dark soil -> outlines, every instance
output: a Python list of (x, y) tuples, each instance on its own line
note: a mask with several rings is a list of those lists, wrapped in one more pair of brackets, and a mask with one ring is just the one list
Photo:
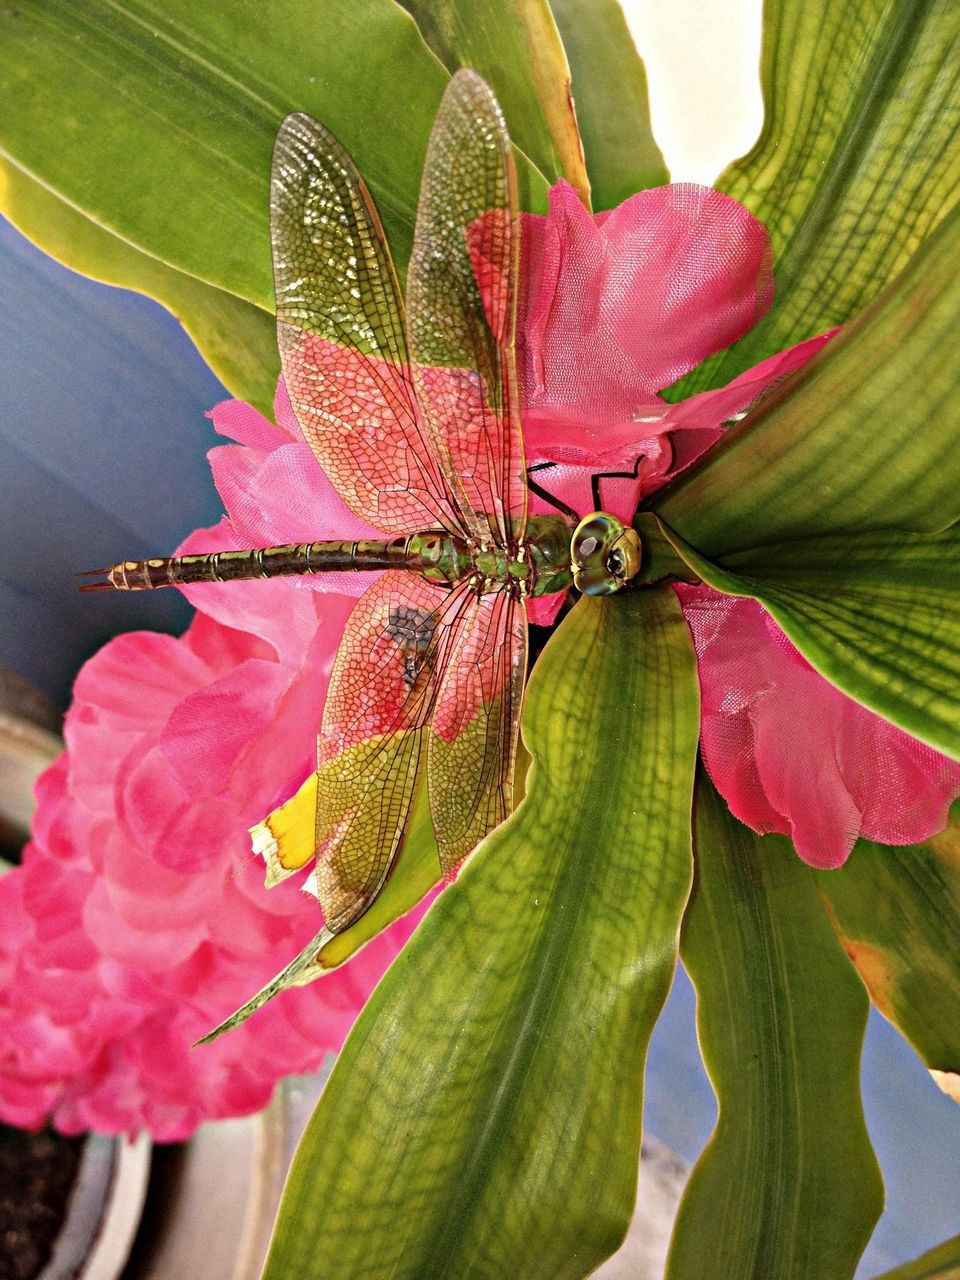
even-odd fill
[(75, 1178), (82, 1152), (83, 1137), (67, 1138), (49, 1131), (32, 1133), (0, 1126), (0, 1280), (34, 1280), (48, 1262), (54, 1242), (64, 1220), (67, 1200)]

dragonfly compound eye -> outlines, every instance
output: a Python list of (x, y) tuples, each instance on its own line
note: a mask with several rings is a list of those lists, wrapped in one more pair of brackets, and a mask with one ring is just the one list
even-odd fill
[(596, 595), (609, 594), (618, 590), (639, 573), (641, 563), (641, 548), (639, 536), (635, 530), (608, 513), (596, 512), (584, 518), (574, 532), (571, 542), (571, 559), (575, 586), (586, 594)]

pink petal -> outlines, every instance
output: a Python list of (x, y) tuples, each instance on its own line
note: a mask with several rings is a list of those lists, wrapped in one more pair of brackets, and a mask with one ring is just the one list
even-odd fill
[(182, 638), (189, 649), (202, 659), (211, 675), (221, 672), (229, 672), (240, 662), (255, 658), (274, 661), (277, 653), (271, 645), (249, 632), (219, 624), (203, 612), (197, 611), (187, 631)]
[[(40, 1129), (57, 1098), (58, 1084), (26, 1079), (18, 1079), (4, 1062), (3, 1071), (0, 1075), (0, 1113), (4, 1116), (6, 1124), (30, 1130)], [(4, 1034), (3, 1021), (0, 1017), (0, 1037)]]
[(349, 509), (324, 475), (308, 446), (301, 442), (291, 442), (262, 455), (250, 455), (250, 451), (232, 446), (223, 446), (210, 451), (209, 456), (217, 488), (229, 514), (231, 525), (241, 547), (269, 546), (329, 539), (340, 541), (383, 537), (380, 532), (367, 524)]
[(277, 427), (292, 438), (298, 440), (302, 439), (302, 430), (294, 412), (282, 373), (278, 380), (274, 401), (274, 414)]
[(165, 969), (180, 962), (203, 940), (206, 932), (203, 922), (197, 920), (187, 924), (176, 917), (169, 902), (163, 916), (155, 920), (155, 928), (142, 921), (145, 927), (139, 928), (129, 920), (129, 913), (116, 911), (115, 896), (104, 882), (100, 882), (91, 893), (86, 905), (85, 926), (88, 937), (100, 955), (134, 965), (141, 974), (154, 969)]
[[(754, 366), (725, 387), (699, 394), (677, 404), (658, 403), (644, 407), (643, 421), (611, 423), (601, 431), (584, 425), (568, 410), (555, 409), (525, 414), (528, 465), (556, 464), (535, 473), (535, 479), (540, 486), (584, 516), (594, 507), (590, 482), (595, 473), (636, 469), (636, 480), (607, 479), (601, 483), (602, 506), (623, 519), (630, 519), (640, 502), (691, 463), (720, 438), (730, 421), (756, 404), (762, 396), (788, 374), (806, 365), (835, 335), (836, 329), (805, 341)], [(537, 514), (554, 510), (537, 497), (531, 507)]]
[(771, 253), (764, 227), (736, 202), (708, 188), (679, 184), (640, 192), (612, 211), (592, 219), (566, 182), (552, 188), (548, 217), (523, 217), (523, 280), (518, 351), (523, 401), (528, 412), (555, 407), (578, 408), (582, 422), (597, 426), (634, 419), (658, 392), (709, 355), (731, 344), (758, 321), (772, 301)]
[(558, 614), (566, 598), (566, 592), (562, 592), (544, 596), (530, 598), (527, 602), (527, 616), (530, 623), (540, 626), (551, 626), (556, 620)]
[(305, 653), (303, 667), (278, 696), (271, 719), (250, 738), (231, 773), (228, 788), (231, 799), (247, 813), (253, 812), (250, 825), (293, 794), (316, 764), (317, 741), (334, 656), (325, 635), (320, 635)]
[(204, 804), (198, 806), (170, 769), (161, 746), (157, 744), (130, 764), (125, 776), (118, 779), (116, 813), (123, 832), (134, 842), (152, 855), (159, 865), (176, 870), (185, 870), (196, 865), (206, 849), (223, 847), (233, 836), (241, 837), (245, 828), (241, 817), (229, 803), (221, 799), (211, 785), (204, 797)]
[[(746, 371), (724, 387), (695, 395), (670, 407), (668, 413), (669, 440), (673, 450), (669, 472), (671, 478), (697, 458), (723, 434), (724, 426), (737, 416), (754, 407), (763, 395), (789, 374), (803, 367), (834, 337), (838, 330), (834, 328), (766, 359)], [(655, 491), (648, 487), (644, 493)], [(660, 483), (668, 477), (662, 475)]]
[[(223, 793), (229, 785), (231, 771), (238, 757), (271, 717), (277, 702), (289, 685), (292, 672), (278, 663), (254, 659), (240, 664), (231, 672), (180, 701), (161, 732), (160, 745), (167, 767), (190, 799), (203, 799), (208, 792)], [(211, 742), (210, 725), (217, 725), (216, 740)], [(147, 822), (154, 822), (159, 815), (151, 815)]]
[(115, 778), (130, 749), (130, 739), (142, 731), (145, 709), (150, 707), (151, 719), (165, 720), (182, 696), (209, 676), (205, 662), (188, 646), (170, 636), (141, 632), (125, 634), (109, 642), (81, 669), (74, 687), (74, 698), (65, 720), (64, 734), (73, 764), (69, 771), (70, 797), (96, 811), (108, 811), (113, 799)]
[(227, 437), (252, 449), (267, 452), (288, 441), (283, 438), (296, 434), (287, 430), (278, 417), (276, 426), (251, 406), (240, 400), (226, 400), (214, 407), (208, 414), (217, 433)]
[(676, 589), (696, 646), (702, 703), (701, 750), (711, 777), (735, 815), (759, 833), (773, 831), (790, 836), (803, 860), (820, 869), (841, 866), (859, 836), (894, 845), (917, 843), (944, 827), (951, 801), (960, 791), (960, 766), (853, 701), (815, 672), (756, 601), (723, 596), (709, 588), (679, 585)]

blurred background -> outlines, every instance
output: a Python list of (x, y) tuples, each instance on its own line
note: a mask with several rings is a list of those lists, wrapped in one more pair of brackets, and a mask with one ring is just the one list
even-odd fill
[[(222, 512), (204, 457), (215, 440), (205, 412), (226, 395), (173, 318), (149, 300), (80, 278), (46, 258), (0, 218), (0, 437), (4, 453), (0, 476), (0, 663), (31, 682), (61, 708), (67, 706), (72, 680), (80, 664), (113, 633), (143, 627), (179, 631), (188, 622), (189, 610), (176, 592), (80, 597), (73, 574), (127, 557), (169, 553), (191, 529), (214, 522)], [(762, 112), (758, 78), (760, 0), (647, 0), (624, 5), (648, 72), (654, 128), (675, 180), (711, 181), (727, 161), (747, 150), (759, 130)], [(875, 1014), (868, 1032), (863, 1069), (868, 1125), (887, 1180), (888, 1206), (857, 1275), (866, 1277), (917, 1254), (958, 1230), (957, 1189), (960, 1184), (960, 1114), (895, 1032)], [(696, 1053), (693, 990), (681, 972), (652, 1042), (646, 1104), (648, 1130), (689, 1161), (695, 1158), (714, 1125), (714, 1099)]]

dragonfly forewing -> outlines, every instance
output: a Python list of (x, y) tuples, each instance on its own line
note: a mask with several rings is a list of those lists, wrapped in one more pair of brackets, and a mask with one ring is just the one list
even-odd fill
[(324, 126), (298, 113), (284, 120), (275, 143), (271, 184), (271, 232), (277, 305), (278, 342), (287, 390), (304, 437), (347, 505), (374, 527), (390, 534), (440, 527), (456, 534), (463, 530), (452, 486), (438, 462), (429, 426), (425, 424), (413, 389), (405, 327), (404, 306), (392, 261), (371, 196), (346, 151)]
[[(350, 158), (330, 132), (303, 115), (287, 117), (277, 139), (272, 173), (271, 210), (279, 342), (285, 379), (299, 423), (319, 462), (352, 509), (386, 533), (444, 528), (478, 552), (495, 545), (515, 555), (526, 523), (526, 490), (513, 351), (519, 232), (512, 153), (501, 112), (487, 85), (472, 72), (460, 71), (445, 92), (429, 141), (408, 278), (407, 310), (371, 197)], [(508, 811), (526, 655), (525, 613), (518, 581), (493, 582), (479, 569), (450, 591), (389, 572), (362, 597), (348, 624), (334, 667), (318, 747), (316, 847), (318, 892), (329, 929), (342, 929), (368, 906), (390, 872), (429, 753), (431, 802), (443, 869), (449, 872)]]
[[(451, 80), (439, 109), (428, 146), (407, 280), (407, 334), (417, 395), (442, 449), (443, 467), (457, 479), (469, 532), (480, 542), (514, 546), (525, 530), (527, 495), (515, 357), (516, 296), (519, 268), (520, 228), (511, 145), (498, 103), (486, 83), (473, 71), (461, 70)], [(467, 371), (459, 384), (431, 373), (435, 369)]]

